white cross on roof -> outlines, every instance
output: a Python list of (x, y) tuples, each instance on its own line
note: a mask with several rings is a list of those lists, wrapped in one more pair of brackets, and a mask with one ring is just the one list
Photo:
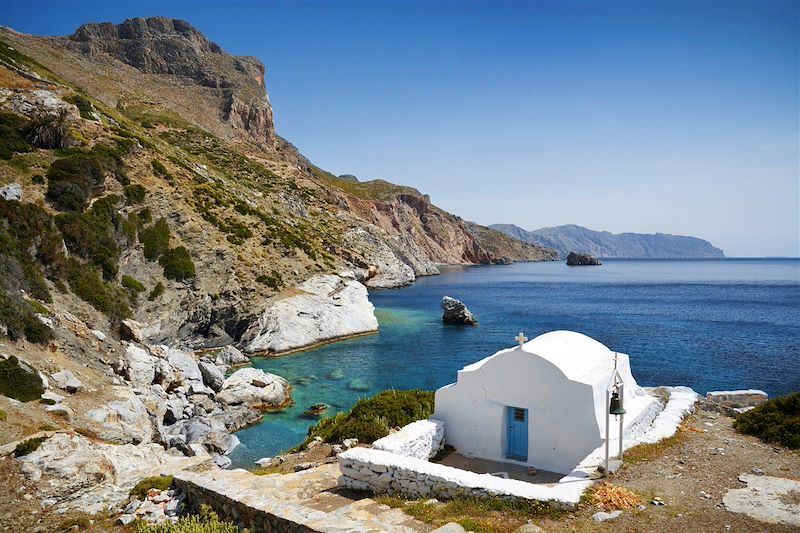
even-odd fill
[(515, 339), (519, 344), (519, 346), (522, 346), (527, 340), (528, 342), (528, 338), (524, 336), (523, 332), (519, 332), (518, 336), (515, 337)]

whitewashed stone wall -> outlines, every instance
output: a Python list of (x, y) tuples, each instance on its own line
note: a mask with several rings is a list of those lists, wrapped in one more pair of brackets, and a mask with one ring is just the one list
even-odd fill
[(438, 420), (431, 419), (427, 420), (420, 420), (407, 425), (397, 432), (389, 435), (374, 442), (373, 448), (403, 456), (426, 460), (434, 457), (444, 447), (444, 423)]
[(445, 499), (461, 496), (485, 497), (494, 496), (549, 501), (558, 505), (572, 506), (578, 503), (581, 495), (591, 482), (587, 479), (565, 484), (549, 485), (538, 485), (511, 479), (505, 479), (485, 474), (479, 474), (411, 457), (400, 456), (386, 451), (366, 448), (354, 448), (338, 455), (342, 475), (339, 479), (339, 485), (346, 488), (360, 490), (371, 490), (377, 493), (402, 494), (409, 497), (435, 497)]

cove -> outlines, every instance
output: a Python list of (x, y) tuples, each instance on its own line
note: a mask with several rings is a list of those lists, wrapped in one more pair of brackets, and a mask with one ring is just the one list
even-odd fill
[[(607, 260), (601, 267), (568, 267), (563, 263), (522, 263), (506, 266), (443, 267), (441, 276), (420, 278), (408, 288), (370, 292), (381, 330), (375, 335), (360, 337), (277, 358), (254, 358), (253, 366), (285, 377), (293, 386), (294, 405), (282, 412), (266, 414), (260, 423), (236, 433), (242, 443), (231, 455), (234, 467), (252, 468), (256, 459), (277, 454), (301, 442), (315, 419), (303, 418), (303, 412), (314, 403), (329, 404), (328, 416), (350, 408), (357, 400), (387, 389), (434, 389), (454, 381), (457, 369), (514, 344), (514, 336), (521, 330), (530, 338), (550, 330), (567, 329), (587, 334), (614, 349), (629, 354), (634, 375), (641, 385), (688, 385), (699, 391), (757, 387), (774, 396), (800, 389), (800, 259), (721, 259), (717, 260)], [(463, 300), (479, 321), (477, 328), (442, 325), (439, 303), (444, 294)]]

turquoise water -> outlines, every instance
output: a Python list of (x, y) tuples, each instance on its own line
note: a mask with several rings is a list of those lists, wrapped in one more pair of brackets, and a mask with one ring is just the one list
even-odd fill
[[(370, 292), (381, 332), (281, 358), (253, 360), (254, 366), (283, 376), (292, 383), (295, 405), (281, 413), (266, 415), (260, 424), (236, 433), (243, 443), (231, 455), (235, 466), (252, 467), (254, 459), (279, 453), (303, 440), (312, 421), (302, 417), (302, 412), (316, 402), (330, 405), (329, 414), (348, 409), (359, 399), (388, 388), (413, 388), (434, 389), (454, 381), (457, 369), (515, 343), (513, 337), (521, 330), (530, 338), (553, 329), (570, 329), (590, 335), (612, 348), (630, 355), (634, 375), (641, 385), (688, 385), (698, 391), (758, 387), (773, 396), (800, 389), (800, 259), (728, 259), (724, 260), (607, 260), (602, 267), (567, 267), (562, 263), (524, 263), (507, 266), (446, 267), (442, 275), (419, 279), (411, 288)], [(444, 294), (463, 300), (481, 323), (476, 328), (442, 325), (439, 303)]]

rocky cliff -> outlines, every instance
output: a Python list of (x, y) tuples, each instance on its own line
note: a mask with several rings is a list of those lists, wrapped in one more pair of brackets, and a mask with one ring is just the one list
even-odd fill
[(713, 246), (710, 242), (696, 237), (658, 233), (654, 234), (627, 233), (615, 234), (605, 231), (597, 231), (575, 225), (567, 225), (528, 231), (512, 224), (494, 224), (490, 227), (518, 240), (557, 250), (562, 259), (571, 252), (584, 253), (603, 258), (650, 258), (659, 259), (682, 258), (721, 258), (725, 256), (722, 250)]
[[(18, 202), (53, 229), (53, 240), (64, 239), (67, 253), (59, 260), (73, 268), (41, 266), (43, 287), (70, 286), (70, 273), (79, 265), (96, 269), (110, 295), (115, 291), (134, 293), (119, 311), (140, 321), (147, 341), (205, 348), (243, 342), (242, 336), (282, 294), (316, 275), (350, 271), (369, 287), (389, 288), (409, 284), (419, 275), (438, 274), (437, 263), (497, 263), (552, 259), (552, 251), (498, 236), (496, 232), (470, 224), (436, 207), (419, 191), (378, 180), (364, 183), (335, 177), (312, 164), (276, 133), (264, 81), (264, 66), (254, 58), (231, 56), (187, 23), (160, 17), (80, 26), (70, 37), (36, 37), (0, 28), (0, 110), (19, 141), (0, 162), (0, 186), (12, 185)], [(59, 114), (61, 136), (56, 144), (31, 144), (28, 130), (33, 122)], [(21, 217), (18, 207), (8, 206), (8, 217)], [(85, 245), (86, 238), (98, 240), (98, 246)], [(20, 287), (16, 279), (5, 286)], [(114, 306), (93, 302), (106, 310)], [(89, 227), (98, 235), (86, 236)]]

